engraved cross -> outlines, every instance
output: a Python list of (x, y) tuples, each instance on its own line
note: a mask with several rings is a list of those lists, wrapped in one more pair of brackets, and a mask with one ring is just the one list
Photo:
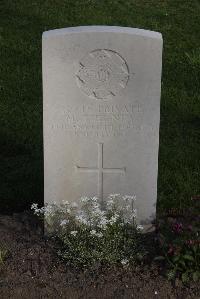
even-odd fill
[(103, 174), (106, 173), (116, 173), (125, 174), (126, 170), (126, 168), (125, 167), (119, 168), (104, 168), (103, 159), (103, 143), (98, 143), (98, 166), (96, 167), (84, 167), (76, 166), (76, 169), (81, 172), (96, 173), (98, 174), (98, 196), (101, 201), (103, 201)]

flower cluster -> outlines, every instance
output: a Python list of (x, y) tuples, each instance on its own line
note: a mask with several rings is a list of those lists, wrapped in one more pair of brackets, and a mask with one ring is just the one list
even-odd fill
[[(118, 220), (122, 223), (136, 224), (137, 211), (134, 207), (134, 203), (137, 197), (133, 196), (120, 196), (120, 194), (109, 194), (108, 199), (103, 206), (99, 202), (98, 197), (81, 197), (79, 203), (74, 202), (70, 203), (67, 201), (63, 201), (61, 205), (51, 204), (47, 204), (43, 207), (39, 209), (37, 204), (33, 203), (31, 207), (36, 215), (44, 215), (48, 224), (48, 218), (52, 218), (56, 213), (59, 214), (60, 222), (59, 224), (61, 228), (64, 228), (73, 220), (77, 226), (84, 225), (91, 229), (91, 235), (101, 237), (102, 233), (97, 232), (100, 230), (106, 230), (108, 225), (114, 225)], [(140, 231), (144, 228), (140, 225), (136, 226)]]
[(123, 196), (120, 196), (120, 194), (111, 194), (108, 196), (108, 200), (106, 203), (106, 209), (114, 212), (117, 211), (122, 218), (125, 223), (132, 223), (137, 216), (137, 211), (134, 207), (134, 203), (136, 200), (136, 196), (131, 196), (127, 195)]
[(195, 281), (200, 280), (200, 242), (199, 238), (200, 226), (199, 227), (200, 222), (194, 217), (190, 218), (185, 218), (183, 223), (183, 217), (175, 218), (169, 217), (163, 223), (162, 220), (159, 229), (159, 238), (158, 238), (162, 254), (163, 255), (155, 258), (161, 260), (165, 260), (167, 268), (167, 276), (169, 280), (176, 279), (178, 276), (185, 283), (192, 279)]
[(183, 228), (183, 227), (182, 223), (178, 223), (178, 222), (174, 224), (173, 223), (172, 229), (174, 232), (178, 234), (182, 232)]
[(31, 209), (39, 216), (44, 216), (46, 232), (50, 235), (58, 237), (63, 245), (59, 252), (60, 256), (69, 263), (75, 264), (83, 266), (99, 261), (109, 263), (120, 263), (126, 267), (135, 259), (141, 248), (138, 238), (138, 233), (144, 228), (140, 225), (137, 225), (137, 211), (135, 207), (136, 196), (122, 196), (119, 194), (110, 194), (103, 204), (97, 197), (81, 197), (79, 201), (70, 203), (64, 200), (59, 206), (54, 203), (46, 205), (39, 209), (37, 204), (32, 204)]

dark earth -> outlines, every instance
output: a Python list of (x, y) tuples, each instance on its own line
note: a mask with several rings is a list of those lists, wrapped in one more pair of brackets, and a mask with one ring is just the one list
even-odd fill
[(40, 298), (65, 298), (69, 299), (74, 298), (104, 298), (108, 299), (113, 298), (136, 298), (140, 299), (163, 298), (176, 298), (180, 299), (185, 298), (200, 298), (200, 284), (192, 282), (185, 287), (179, 279), (174, 282), (169, 282), (165, 277), (161, 265), (153, 263), (135, 266), (134, 269), (125, 269), (121, 267), (94, 268), (89, 270), (73, 269), (66, 266), (56, 255), (56, 243), (44, 237), (41, 223), (35, 216), (28, 212), (24, 212), (10, 216), (0, 215), (0, 245), (8, 248), (8, 253), (4, 263), (0, 265), (0, 299), (17, 298), (35, 299)]

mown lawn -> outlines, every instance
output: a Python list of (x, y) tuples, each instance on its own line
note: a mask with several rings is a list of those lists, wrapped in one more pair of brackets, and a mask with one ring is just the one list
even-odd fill
[(159, 172), (158, 181), (158, 208), (185, 207), (191, 204), (190, 196), (200, 194), (200, 42), (200, 0), (194, 0), (104, 0), (37, 0), (33, 1), (17, 0), (1, 0), (0, 5), (0, 125), (0, 211), (4, 212), (22, 210), (30, 206), (32, 202), (42, 203), (43, 197), (43, 167), (42, 144), (42, 88), (41, 65), (41, 38), (42, 32), (50, 29), (84, 25), (112, 25), (136, 27), (162, 32), (164, 42), (160, 132)]

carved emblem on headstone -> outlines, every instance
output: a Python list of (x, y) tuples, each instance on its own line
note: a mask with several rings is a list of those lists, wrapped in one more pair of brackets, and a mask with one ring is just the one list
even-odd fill
[(83, 92), (90, 97), (97, 99), (101, 99), (106, 100), (111, 98), (117, 95), (121, 90), (125, 88), (129, 79), (129, 72), (127, 64), (123, 58), (119, 54), (114, 51), (105, 49), (99, 49), (93, 51), (88, 54), (80, 61), (79, 65), (79, 69), (76, 75), (78, 85)]

